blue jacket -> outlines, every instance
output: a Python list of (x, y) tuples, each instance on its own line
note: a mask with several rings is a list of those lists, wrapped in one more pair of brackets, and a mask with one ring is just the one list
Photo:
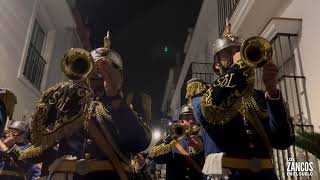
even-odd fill
[[(111, 108), (112, 99), (105, 96), (100, 98), (92, 96), (86, 85), (78, 85), (81, 83), (73, 81), (59, 83), (45, 92), (38, 103), (33, 118), (31, 126), (31, 140), (34, 145), (21, 153), (17, 153), (20, 160), (16, 161), (20, 163), (26, 162), (33, 163), (43, 162), (43, 168), (42, 175), (49, 175), (48, 168), (55, 160), (67, 155), (71, 155), (78, 160), (82, 159), (109, 160), (101, 149), (97, 145), (100, 141), (104, 141), (105, 137), (109, 132), (113, 147), (104, 147), (109, 148), (117, 147), (118, 151), (119, 159), (125, 161), (129, 157), (131, 153), (136, 153), (142, 151), (147, 148), (151, 140), (151, 133), (149, 128), (135, 112), (123, 100), (119, 108), (115, 110)], [(91, 102), (91, 98), (95, 98), (99, 105), (96, 115), (90, 120), (102, 134), (101, 139), (93, 139), (91, 138), (85, 125), (88, 119), (83, 117), (83, 111)], [(96, 171), (88, 173), (84, 175), (74, 174), (74, 179), (93, 179), (97, 180), (102, 178), (117, 179), (117, 175), (115, 171)]]
[[(270, 158), (270, 154), (267, 146), (253, 125), (244, 123), (243, 118), (240, 114), (224, 125), (214, 125), (205, 120), (201, 112), (201, 96), (193, 98), (192, 103), (194, 110), (194, 116), (201, 124), (203, 128), (204, 149), (207, 155), (211, 153), (220, 152), (225, 152), (227, 156), (242, 158)], [(287, 111), (282, 99), (276, 100), (269, 100), (264, 97), (264, 93), (255, 90), (253, 95), (259, 107), (266, 110), (269, 114), (266, 118), (259, 119), (264, 129), (271, 144), (272, 148), (284, 150), (294, 143), (294, 135), (292, 122), (290, 122)], [(272, 170), (266, 171), (262, 171), (258, 173), (253, 173), (248, 171), (232, 170), (232, 174), (229, 178), (232, 180), (243, 179), (259, 179), (263, 178), (272, 179), (277, 179), (276, 175)]]
[[(29, 180), (34, 180), (39, 178), (41, 174), (41, 164), (30, 164), (26, 167), (23, 167), (23, 168), (19, 166), (21, 164), (17, 164), (13, 161), (9, 159), (9, 156), (4, 156), (2, 157), (4, 158), (0, 158), (0, 172), (2, 171), (6, 172), (5, 171), (15, 172), (21, 176), (17, 177), (19, 176), (7, 175), (1, 175), (1, 172), (0, 175), (0, 179), (3, 180), (24, 180), (24, 176)], [(29, 145), (31, 144), (22, 145), (24, 144), (20, 144), (17, 146), (21, 149), (19, 150), (24, 150), (31, 146)], [(5, 155), (1, 151), (2, 155)]]
[[(192, 99), (193, 112), (196, 120), (202, 125), (205, 141), (204, 143), (209, 153), (224, 152), (226, 156), (238, 158), (266, 158), (270, 159), (272, 148), (284, 150), (294, 143), (294, 132), (292, 123), (290, 119), (280, 92), (280, 98), (277, 100), (271, 100), (265, 97), (263, 92), (256, 90), (250, 91), (250, 81), (253, 76), (253, 71), (241, 62), (239, 62), (230, 67), (225, 74), (221, 76), (207, 89), (201, 93), (195, 94)], [(267, 177), (267, 179), (276, 179), (275, 173), (271, 170), (267, 171), (263, 170), (258, 173), (254, 173), (248, 170), (241, 170), (233, 169), (232, 174), (230, 179), (262, 179)]]
[[(245, 125), (243, 118), (240, 114), (225, 125), (215, 125), (211, 124), (205, 120), (201, 112), (200, 96), (193, 98), (192, 102), (194, 110), (194, 115), (196, 118), (202, 125), (206, 133), (211, 139), (215, 150), (209, 150), (212, 152), (225, 152), (233, 156), (242, 157), (259, 157), (264, 158), (269, 157), (268, 149), (261, 137), (256, 130), (251, 124)], [(278, 100), (269, 100), (265, 98), (263, 93), (259, 91), (254, 91), (254, 98), (262, 109), (266, 109), (269, 115), (269, 116), (264, 119), (258, 119), (262, 124), (270, 142), (273, 148), (282, 150), (287, 148), (294, 142), (294, 136), (291, 122), (289, 122), (288, 115), (282, 99)]]
[[(193, 179), (197, 180), (199, 179), (203, 179), (203, 176), (201, 172), (196, 171), (194, 167), (191, 164), (178, 149), (174, 146), (170, 149), (170, 150), (164, 153), (159, 154), (153, 157), (153, 160), (158, 164), (166, 164), (166, 180), (176, 180)], [(189, 153), (190, 154), (192, 159), (197, 163), (200, 168), (202, 168), (202, 164), (204, 156), (203, 150), (200, 151), (195, 154)], [(190, 147), (188, 138), (184, 137), (177, 142), (188, 152)], [(168, 143), (160, 143), (156, 144), (153, 148), (158, 149), (156, 148)]]
[[(120, 151), (126, 158), (130, 157), (131, 153), (136, 153), (146, 149), (149, 144), (151, 139), (149, 134), (148, 128), (143, 125), (141, 121), (130, 109), (126, 108), (122, 108), (117, 111), (112, 113), (112, 122), (104, 124), (106, 128), (112, 136), (113, 141)], [(40, 156), (35, 159), (29, 159), (33, 162), (40, 158), (43, 162), (43, 173), (48, 175), (48, 167), (52, 163), (57, 159), (65, 155), (71, 155), (80, 159), (85, 159), (108, 160), (104, 153), (99, 148), (94, 140), (90, 138), (88, 134), (85, 129), (81, 128), (75, 133), (71, 137), (62, 138), (59, 142), (57, 146), (50, 148), (46, 151)], [(106, 178), (117, 179), (117, 175), (113, 172), (98, 172), (85, 175), (81, 178), (89, 179)], [(75, 175), (75, 179), (77, 179), (78, 175)]]

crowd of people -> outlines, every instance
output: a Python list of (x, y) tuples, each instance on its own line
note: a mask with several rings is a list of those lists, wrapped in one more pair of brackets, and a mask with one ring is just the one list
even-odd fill
[(272, 148), (279, 149), (285, 149), (294, 143), (294, 135), (293, 126), (280, 92), (277, 88), (277, 67), (271, 62), (270, 57), (266, 57), (263, 67), (263, 82), (266, 88), (265, 92), (253, 89), (254, 71), (252, 66), (244, 61), (240, 53), (241, 42), (238, 37), (230, 31), (230, 24), (227, 23), (225, 31), (222, 37), (218, 38), (214, 46), (213, 70), (218, 76), (217, 80), (211, 84), (203, 82), (199, 79), (192, 79), (188, 81), (186, 98), (188, 103), (181, 107), (178, 120), (174, 121), (160, 140), (146, 150), (151, 141), (151, 133), (149, 125), (141, 114), (143, 110), (135, 111), (142, 107), (136, 107), (126, 101), (121, 88), (123, 81), (122, 75), (123, 67), (120, 55), (110, 48), (110, 40), (108, 36), (104, 39), (104, 47), (96, 49), (90, 52), (76, 48), (68, 50), (63, 60), (66, 67), (63, 72), (72, 80), (59, 83), (45, 91), (36, 106), (30, 122), (14, 120), (5, 128), (7, 119), (12, 119), (13, 112), (17, 99), (12, 91), (3, 88), (0, 93), (0, 130), (1, 134), (0, 147), (0, 179), (96, 179), (145, 180), (160, 179), (158, 165), (166, 165), (165, 179), (174, 180), (229, 179), (234, 180), (247, 179), (271, 180), (278, 179), (275, 173), (272, 158)]

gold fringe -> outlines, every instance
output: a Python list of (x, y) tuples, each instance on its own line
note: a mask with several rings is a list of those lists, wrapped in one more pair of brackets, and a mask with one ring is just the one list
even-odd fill
[(176, 141), (177, 140), (174, 140), (172, 141), (168, 144), (163, 143), (159, 145), (157, 145), (151, 148), (150, 149), (148, 152), (149, 157), (156, 157), (169, 153), (171, 150), (172, 152), (172, 147), (175, 145)]
[(10, 120), (12, 119), (15, 107), (15, 106), (17, 103), (17, 98), (14, 93), (7, 89), (4, 89), (4, 93), (0, 93), (0, 100), (1, 98), (5, 106), (7, 114)]
[(204, 92), (207, 88), (205, 84), (203, 82), (199, 81), (193, 81), (189, 83), (187, 83), (187, 90), (185, 98), (188, 99), (190, 99), (196, 95), (197, 95)]
[(43, 153), (48, 147), (46, 146), (30, 146), (30, 147), (20, 152), (19, 159), (19, 160), (23, 160), (31, 158), (37, 157)]
[(112, 122), (112, 119), (111, 114), (104, 106), (101, 102), (97, 102), (97, 104), (95, 108), (95, 113), (98, 117), (98, 118), (109, 121), (110, 122)]
[(235, 117), (238, 113), (238, 111), (241, 106), (241, 101), (238, 99), (241, 97), (247, 97), (250, 93), (249, 88), (245, 90), (243, 94), (236, 90), (223, 102), (219, 105), (219, 106), (214, 103), (214, 100), (212, 96), (213, 92), (213, 87), (210, 87), (203, 95), (201, 98), (201, 110), (204, 117), (207, 122), (218, 125), (223, 125), (227, 123)]
[[(39, 153), (49, 147), (55, 144), (62, 138), (68, 137), (81, 128), (84, 124), (84, 117), (87, 105), (89, 101), (91, 96), (90, 92), (86, 91), (85, 89), (72, 81), (67, 82), (63, 82), (58, 84), (53, 87), (49, 88), (43, 95), (39, 102), (37, 103), (35, 112), (32, 116), (33, 120), (31, 126), (31, 139), (32, 143), (35, 147), (28, 151), (24, 152), (26, 157), (29, 157), (33, 154)], [(48, 108), (49, 98), (51, 98), (54, 92), (62, 88), (70, 88), (67, 90), (73, 91), (73, 90), (77, 91), (77, 95), (82, 98), (79, 100), (80, 108), (78, 113), (72, 117), (68, 114), (63, 114), (62, 116), (58, 117), (51, 123), (46, 122), (49, 117), (48, 116), (49, 111)], [(56, 108), (55, 106), (50, 108)]]

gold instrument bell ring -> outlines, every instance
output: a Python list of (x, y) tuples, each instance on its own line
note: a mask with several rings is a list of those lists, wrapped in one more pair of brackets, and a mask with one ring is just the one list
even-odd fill
[(258, 68), (264, 66), (267, 62), (271, 60), (273, 53), (273, 51), (271, 43), (267, 40), (261, 37), (255, 36), (247, 39), (243, 42), (240, 48), (240, 52), (241, 60), (248, 66), (252, 68)]
[(94, 62), (89, 52), (81, 48), (70, 48), (72, 49), (68, 49), (61, 61), (61, 68), (65, 75), (72, 80), (78, 80), (86, 78), (91, 72), (93, 70), (94, 66)]

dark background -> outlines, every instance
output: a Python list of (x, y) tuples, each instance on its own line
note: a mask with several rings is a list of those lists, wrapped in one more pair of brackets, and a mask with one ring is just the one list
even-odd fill
[[(194, 26), (203, 0), (79, 0), (77, 5), (82, 18), (90, 31), (90, 40), (93, 47), (94, 48), (103, 46), (103, 38), (108, 30), (110, 30), (111, 36), (111, 48), (115, 50), (122, 56), (124, 63), (125, 89), (128, 91), (141, 91), (150, 95), (152, 99), (152, 122), (153, 126), (158, 126), (162, 115), (160, 110), (169, 68), (175, 66), (176, 60), (176, 53), (182, 54), (181, 58), (182, 62), (184, 57), (183, 52), (184, 44), (188, 34), (188, 28)], [(167, 45), (169, 51), (163, 51)]]

